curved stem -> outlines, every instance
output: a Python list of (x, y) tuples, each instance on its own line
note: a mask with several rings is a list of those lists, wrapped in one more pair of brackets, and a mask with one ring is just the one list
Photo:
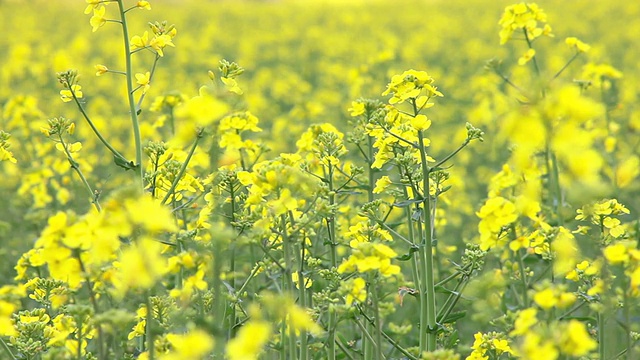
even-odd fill
[(75, 102), (79, 109), (81, 113), (91, 128), (98, 138), (113, 155), (125, 161), (126, 163), (126, 158), (122, 155), (104, 138), (95, 125), (89, 117), (76, 95), (71, 85), (69, 85), (69, 89)]

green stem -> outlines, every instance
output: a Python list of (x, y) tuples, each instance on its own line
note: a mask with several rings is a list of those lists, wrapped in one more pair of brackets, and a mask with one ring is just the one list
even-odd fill
[[(95, 314), (99, 314), (99, 309), (96, 295), (93, 289), (93, 283), (92, 283), (79, 251), (78, 249), (75, 249), (73, 253), (78, 262), (80, 269), (85, 276), (85, 281), (89, 295), (90, 301), (92, 305)], [(98, 350), (100, 357), (98, 357), (102, 360), (106, 359), (105, 350), (103, 344), (104, 337), (103, 330), (101, 324), (97, 324), (98, 336)]]
[[(335, 360), (336, 356), (336, 338), (337, 316), (334, 309), (329, 308), (329, 320), (328, 327), (329, 329), (327, 341), (328, 348), (327, 351), (329, 360)], [(335, 225), (336, 220), (334, 215), (331, 215), (331, 218), (327, 220), (329, 240), (330, 244), (331, 268), (336, 270), (337, 266), (337, 253), (336, 249), (337, 245), (335, 233), (336, 232)], [(333, 179), (333, 167), (330, 163), (328, 171), (329, 201), (331, 209), (335, 204), (335, 195)]]
[[(214, 311), (214, 319), (220, 319), (224, 318), (225, 307), (225, 303), (223, 299), (223, 283), (221, 279), (222, 271), (222, 255), (218, 254), (223, 254), (224, 248), (220, 242), (221, 242), (220, 238), (213, 236), (213, 250), (212, 254), (213, 258), (212, 275), (213, 279), (214, 305), (213, 307)], [(217, 358), (222, 358), (223, 354), (224, 344), (229, 340), (224, 338), (223, 322), (217, 322), (218, 325), (216, 326), (214, 334), (217, 334), (216, 339), (214, 353)]]
[[(407, 206), (405, 209), (405, 215), (408, 226), (408, 239), (412, 246), (413, 247), (420, 247), (420, 244), (416, 240), (411, 212), (411, 207)], [(416, 285), (420, 291), (421, 289), (421, 282), (419, 276), (418, 261), (416, 256), (412, 256), (411, 261), (411, 267), (412, 277)], [(405, 186), (403, 189), (404, 198), (407, 199), (408, 197), (408, 192)], [(386, 224), (382, 223), (383, 224), (386, 226)]]
[[(364, 324), (358, 319), (356, 317), (355, 322), (358, 326), (362, 332), (364, 337), (369, 340), (369, 342), (376, 346), (374, 338), (372, 337), (370, 333), (366, 328)], [(370, 357), (366, 357), (368, 355), (365, 355), (365, 360), (366, 359), (370, 359)]]
[(126, 158), (122, 155), (105, 139), (92, 121), (87, 114), (72, 88), (71, 84), (69, 84), (69, 89), (75, 102), (79, 109), (79, 110), (95, 134), (98, 138), (113, 155), (118, 158), (126, 162)]
[[(305, 241), (303, 237), (300, 241), (300, 249), (295, 249), (295, 255), (298, 266), (297, 275), (298, 273), (298, 281), (297, 285), (298, 289), (298, 301), (299, 305), (303, 308), (307, 308), (306, 296), (306, 282), (304, 276), (303, 277), (304, 265)], [(307, 360), (308, 356), (308, 349), (307, 342), (308, 338), (307, 331), (303, 329), (304, 330), (300, 330), (300, 360)], [(289, 213), (290, 220), (292, 225), (294, 224), (293, 215), (290, 211)]]
[[(236, 287), (235, 278), (235, 244), (233, 241), (229, 246), (229, 272), (231, 276), (230, 282), (231, 288), (235, 291)], [(235, 198), (234, 183), (229, 181), (229, 193), (231, 209), (230, 212), (230, 218), (231, 226), (234, 226), (236, 221), (235, 216), (236, 207)], [(235, 300), (230, 303), (229, 310), (230, 310), (229, 325), (229, 340), (235, 336), (235, 328), (237, 321), (236, 317), (235, 304)], [(236, 292), (237, 296), (241, 295)]]
[(159, 160), (160, 156), (156, 152), (155, 157), (153, 160), (153, 174), (151, 186), (151, 190), (152, 198), (156, 199), (157, 184), (157, 180), (159, 164)]
[(550, 152), (550, 156), (552, 173), (554, 180), (553, 180), (556, 203), (556, 213), (558, 220), (558, 224), (562, 227), (564, 224), (564, 219), (562, 215), (562, 207), (563, 205), (562, 192), (560, 184), (558, 164), (557, 158), (553, 152)]
[(495, 68), (494, 73), (497, 75), (501, 78), (504, 82), (512, 87), (523, 95), (526, 95), (525, 91), (518, 86), (514, 83), (505, 75), (499, 70)]
[[(82, 360), (82, 327), (83, 325), (81, 320), (79, 323), (77, 327), (78, 331), (77, 338), (78, 346), (76, 355), (78, 360)], [(77, 319), (82, 320), (82, 316), (79, 316)]]
[[(291, 240), (287, 232), (287, 222), (286, 217), (283, 213), (280, 217), (282, 229), (283, 253), (284, 253), (285, 271), (283, 275), (283, 280), (284, 282), (283, 287), (289, 296), (293, 291), (292, 270), (295, 266), (292, 262), (292, 245)], [(288, 341), (289, 349), (288, 348), (290, 360), (293, 360), (297, 358), (296, 353), (296, 349), (297, 337), (294, 329), (291, 323), (289, 323)]]
[(581, 303), (575, 306), (571, 309), (566, 312), (560, 316), (559, 315), (558, 320), (562, 320), (569, 316), (570, 315), (584, 306), (588, 304), (588, 302), (584, 301), (581, 302)]
[[(517, 259), (520, 272), (520, 278), (522, 285), (522, 305), (525, 309), (529, 306), (528, 291), (529, 286), (527, 281), (526, 276), (525, 268), (523, 260), (523, 256), (521, 255), (521, 251), (519, 251), (514, 254)], [(517, 238), (516, 228), (515, 224), (511, 224), (510, 231), (511, 229), (511, 240), (516, 240)]]
[[(632, 331), (630, 311), (629, 307), (632, 306), (633, 303), (629, 301), (629, 295), (628, 290), (625, 290), (624, 297), (623, 308), (623, 312), (625, 320), (624, 326), (625, 330), (625, 339), (627, 354), (627, 359), (634, 359), (633, 352), (633, 347), (632, 336), (631, 331)], [(631, 284), (626, 284), (629, 286)]]
[(461, 278), (456, 286), (440, 309), (436, 317), (437, 321), (441, 322), (448, 317), (461, 297), (462, 293), (464, 289), (468, 283), (468, 277), (464, 276), (466, 277)]
[(453, 279), (467, 272), (467, 271), (474, 265), (470, 263), (459, 269), (454, 273), (441, 280), (437, 283), (436, 282), (436, 286), (443, 286), (448, 282)]
[(555, 74), (551, 80), (552, 81), (559, 77), (566, 68), (580, 55), (580, 52), (576, 52), (570, 60)]
[(179, 172), (174, 179), (170, 188), (164, 198), (162, 199), (161, 204), (164, 205), (174, 192), (177, 185), (179, 181), (183, 176), (190, 161), (196, 149), (199, 142), (203, 135), (203, 129), (199, 129), (197, 135), (197, 136), (188, 155), (183, 164)]
[[(381, 333), (384, 338), (395, 348), (399, 351), (409, 359), (414, 360), (418, 360), (418, 358), (417, 358), (408, 351), (398, 344), (396, 341), (383, 331)], [(371, 324), (373, 324), (373, 319), (367, 316), (367, 314), (363, 312), (361, 308), (359, 308), (361, 315)]]
[(437, 169), (442, 166), (445, 162), (449, 160), (470, 143), (471, 139), (471, 138), (467, 137), (463, 143), (454, 151), (431, 167), (429, 171), (433, 171)]
[(605, 332), (604, 325), (605, 319), (604, 315), (601, 310), (597, 315), (598, 327), (598, 332), (599, 354), (599, 359), (606, 359), (605, 354), (606, 354), (605, 349)]
[[(382, 221), (377, 221), (377, 225), (378, 224), (383, 228), (388, 231), (398, 239), (410, 245), (415, 245), (414, 241), (413, 240), (413, 234), (410, 235), (408, 239), (404, 237), (395, 230)], [(407, 210), (410, 210), (410, 207), (406, 207)], [(410, 214), (409, 217), (410, 219)]]
[(72, 154), (68, 150), (64, 141), (60, 133), (58, 136), (71, 167), (78, 175), (83, 183), (86, 189), (88, 190), (90, 198), (92, 199), (91, 203), (95, 206), (99, 213), (102, 210), (98, 200), (95, 195), (96, 195), (87, 180), (82, 171), (80, 170), (79, 165), (73, 158)]
[(336, 342), (337, 345), (348, 359), (351, 360), (355, 360), (353, 356), (349, 353), (348, 349), (337, 339)]
[(239, 289), (238, 289), (237, 293), (240, 294), (242, 294), (249, 283), (258, 273), (261, 269), (261, 267), (256, 265), (250, 274)]
[(14, 356), (9, 347), (2, 337), (0, 337), (0, 344), (5, 351), (10, 357), (11, 360), (16, 360), (18, 359)]
[(524, 307), (527, 308), (529, 307), (528, 290), (528, 284), (527, 282), (525, 268), (523, 260), (523, 256), (520, 255), (520, 250), (516, 255), (518, 259), (518, 264), (520, 272), (520, 276), (522, 284), (523, 290), (522, 296), (523, 304)]
[[(542, 78), (541, 77), (541, 73), (535, 55), (531, 60), (532, 60), (533, 66), (538, 79)], [(523, 28), (523, 32), (529, 49), (533, 49), (532, 43), (531, 39), (530, 39), (526, 28)]]
[(279, 352), (280, 358), (280, 360), (285, 360), (287, 359), (287, 355), (285, 350), (286, 348), (287, 339), (288, 339), (286, 332), (286, 322), (282, 321), (280, 328), (280, 345), (281, 347)]
[(153, 320), (153, 313), (150, 293), (148, 293), (146, 297), (146, 305), (147, 311), (145, 331), (146, 339), (147, 343), (148, 359), (150, 360), (154, 360), (155, 356), (154, 340), (153, 335), (153, 328), (152, 324)]
[(368, 185), (367, 190), (368, 202), (372, 202), (374, 199), (373, 190), (375, 181), (375, 177), (374, 170), (372, 167), (374, 161), (373, 140), (374, 139), (370, 136), (367, 137), (368, 143), (368, 157), (367, 161), (368, 169)]
[(424, 194), (423, 205), (423, 220), (425, 228), (424, 235), (424, 246), (420, 247), (422, 274), (422, 279), (425, 285), (425, 292), (420, 294), (421, 310), (426, 313), (421, 314), (421, 320), (426, 320), (426, 324), (421, 322), (421, 333), (427, 332), (427, 338), (426, 349), (420, 347), (420, 352), (426, 350), (431, 352), (436, 350), (436, 318), (435, 293), (433, 267), (434, 258), (433, 257), (432, 229), (429, 188), (430, 188), (429, 167), (427, 163), (425, 146), (424, 145), (424, 137), (422, 131), (418, 132), (419, 147), (423, 177), (423, 190)]
[[(160, 58), (159, 54), (156, 53), (155, 56), (150, 73), (149, 81), (150, 83), (154, 76), (158, 61)], [(146, 93), (143, 92), (140, 97), (137, 103), (136, 108), (136, 112), (139, 113), (141, 109), (142, 103), (145, 97), (146, 97)], [(173, 123), (172, 121), (172, 125), (173, 127)]]
[(128, 30), (123, 0), (117, 0), (121, 16), (121, 23), (123, 32), (124, 48), (126, 68), (126, 77), (128, 97), (129, 106), (135, 143), (136, 163), (136, 169), (139, 183), (138, 186), (141, 193), (144, 191), (143, 171), (142, 160), (142, 149), (140, 129), (134, 96), (132, 63), (130, 47)]
[(371, 325), (375, 328), (375, 341), (378, 345), (376, 348), (374, 360), (379, 360), (383, 359), (382, 348), (382, 322), (380, 318), (379, 300), (376, 286), (373, 286), (373, 289), (370, 288), (370, 292), (372, 296), (373, 315), (375, 320)]
[[(367, 142), (368, 150), (368, 156), (366, 156), (368, 171), (367, 198), (368, 202), (374, 201), (374, 196), (373, 191), (375, 184), (375, 171), (372, 167), (374, 160), (374, 152), (373, 147), (374, 139), (370, 136), (367, 137), (368, 143)], [(358, 324), (363, 333), (362, 342), (362, 349), (365, 360), (366, 359), (370, 358), (371, 354), (373, 348), (372, 345), (375, 341), (370, 341), (371, 337), (365, 335), (369, 335), (368, 334), (366, 327), (359, 323)]]

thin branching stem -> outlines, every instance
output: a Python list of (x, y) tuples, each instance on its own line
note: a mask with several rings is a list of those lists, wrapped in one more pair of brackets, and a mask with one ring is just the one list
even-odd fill
[(78, 106), (79, 110), (91, 128), (98, 138), (113, 155), (125, 161), (126, 163), (126, 158), (117, 151), (102, 135), (88, 115), (77, 97), (77, 96), (70, 83), (69, 85), (69, 89), (76, 104)]
[(164, 205), (173, 194), (177, 185), (184, 174), (193, 155), (197, 147), (199, 142), (203, 135), (203, 129), (199, 129), (196, 138), (193, 144), (187, 157), (182, 165), (181, 169), (175, 177), (167, 193), (161, 202)]

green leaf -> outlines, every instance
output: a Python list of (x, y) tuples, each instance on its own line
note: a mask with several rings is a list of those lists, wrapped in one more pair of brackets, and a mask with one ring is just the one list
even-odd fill
[(133, 170), (137, 169), (138, 165), (134, 164), (134, 162), (132, 161), (127, 161), (125, 158), (114, 155), (114, 161), (116, 165), (126, 170)]
[(441, 323), (451, 323), (456, 322), (456, 321), (465, 317), (467, 312), (465, 311), (461, 311), (457, 312), (454, 312), (449, 314), (446, 318), (441, 321)]
[(449, 336), (446, 346), (445, 344), (445, 348), (449, 349), (453, 349), (457, 346), (459, 338), (459, 334), (457, 330), (456, 330)]
[(420, 249), (417, 247), (412, 247), (409, 249), (409, 253), (399, 256), (396, 257), (396, 260), (403, 261), (407, 261), (411, 259), (413, 254), (414, 253), (418, 251)]
[(438, 285), (434, 288), (437, 293), (443, 293), (448, 294), (459, 295), (459, 293), (448, 289), (441, 285)]
[(410, 206), (410, 205), (423, 202), (423, 199), (410, 199), (412, 200), (407, 200), (394, 203), (392, 206), (401, 208)]

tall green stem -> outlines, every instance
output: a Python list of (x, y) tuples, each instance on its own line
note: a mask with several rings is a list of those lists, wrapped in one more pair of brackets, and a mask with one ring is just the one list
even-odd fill
[[(280, 218), (282, 226), (283, 250), (284, 253), (285, 269), (283, 277), (284, 282), (283, 286), (288, 297), (294, 291), (293, 286), (292, 276), (291, 276), (294, 265), (292, 261), (292, 257), (293, 245), (289, 236), (287, 233), (287, 222), (286, 215), (282, 214)], [(293, 360), (297, 358), (296, 349), (297, 338), (294, 327), (289, 323), (288, 335), (289, 357)], [(283, 343), (285, 347), (287, 346)]]
[(11, 360), (16, 360), (18, 359), (14, 356), (6, 342), (0, 337), (0, 345), (2, 345), (2, 347), (9, 356)]
[(375, 322), (372, 324), (375, 328), (375, 341), (377, 345), (374, 355), (375, 360), (383, 360), (382, 347), (382, 323), (380, 317), (379, 300), (376, 286), (373, 286), (370, 290), (372, 297), (372, 303), (374, 315)]
[(598, 327), (598, 333), (599, 355), (599, 359), (606, 359), (605, 354), (606, 354), (605, 341), (605, 317), (602, 310), (598, 313), (597, 317)]
[[(335, 360), (336, 354), (336, 345), (335, 336), (337, 324), (337, 319), (335, 311), (333, 309), (329, 309), (329, 322), (328, 326), (329, 330), (328, 334), (327, 343), (328, 348), (327, 351), (329, 360)], [(328, 223), (329, 237), (331, 252), (331, 266), (333, 270), (337, 267), (337, 259), (335, 229), (335, 217), (332, 217)], [(333, 180), (333, 166), (329, 164), (328, 175), (329, 197), (330, 208), (333, 208), (335, 201), (335, 194)]]
[[(297, 271), (298, 277), (297, 275), (298, 302), (301, 307), (306, 308), (307, 306), (306, 282), (303, 275), (304, 267), (305, 241), (303, 236), (300, 240), (300, 246), (295, 248), (295, 256), (298, 267)], [(307, 336), (308, 337), (307, 331), (303, 329), (304, 330), (300, 330), (300, 360), (307, 360), (308, 356)], [(292, 212), (289, 212), (289, 217), (293, 228), (294, 224), (294, 217)]]
[(132, 63), (128, 30), (124, 5), (122, 0), (117, 0), (120, 12), (123, 34), (126, 70), (126, 76), (128, 99), (135, 143), (136, 163), (135, 171), (137, 172), (138, 182), (139, 182), (138, 187), (141, 193), (144, 191), (143, 171), (142, 160), (142, 151), (141, 136), (137, 110), (134, 96)]
[(154, 360), (155, 358), (154, 338), (153, 333), (153, 314), (150, 291), (148, 295), (147, 293), (146, 302), (147, 313), (146, 316), (146, 323), (145, 332), (147, 344), (148, 358), (150, 360)]
[[(420, 251), (421, 269), (423, 273), (421, 274), (422, 280), (425, 285), (424, 293), (420, 294), (421, 307), (421, 333), (426, 333), (427, 339), (425, 350), (421, 345), (420, 352), (426, 350), (430, 352), (435, 351), (436, 347), (436, 322), (435, 293), (433, 267), (434, 257), (433, 258), (432, 227), (429, 188), (430, 188), (429, 167), (427, 163), (426, 152), (424, 144), (424, 137), (422, 131), (418, 131), (418, 135), (419, 147), (423, 177), (423, 220), (425, 228), (424, 235), (424, 246), (420, 246)], [(426, 320), (425, 324), (422, 320)]]

